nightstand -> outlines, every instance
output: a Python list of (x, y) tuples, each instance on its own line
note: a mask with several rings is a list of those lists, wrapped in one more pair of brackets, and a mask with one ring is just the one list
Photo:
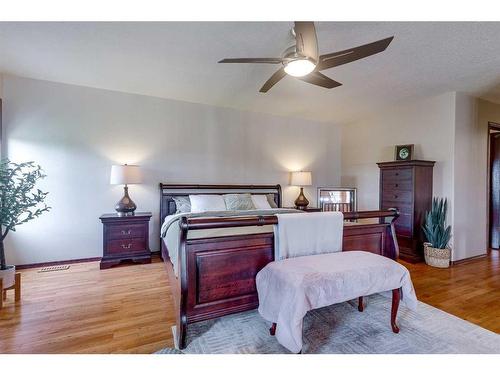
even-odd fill
[[(312, 207), (309, 206), (303, 209), (299, 209), (306, 212), (319, 212), (323, 211), (320, 209), (322, 208)], [(297, 207), (287, 207), (293, 209), (297, 209)]]
[(128, 260), (137, 263), (151, 263), (151, 253), (149, 247), (149, 222), (152, 215), (150, 212), (140, 212), (130, 216), (119, 216), (116, 214), (104, 214), (99, 218), (103, 224), (103, 256), (100, 265), (100, 269), (105, 269), (118, 264), (123, 261)]

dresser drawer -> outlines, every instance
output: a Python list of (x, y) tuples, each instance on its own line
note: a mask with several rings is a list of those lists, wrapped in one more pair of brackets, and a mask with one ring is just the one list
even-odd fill
[(403, 213), (395, 220), (394, 224), (397, 235), (399, 235), (411, 237), (413, 232), (412, 223), (412, 215)]
[(413, 170), (410, 168), (400, 168), (398, 169), (387, 169), (382, 171), (382, 176), (383, 180), (394, 181), (410, 180), (411, 182), (413, 175)]
[(413, 207), (411, 203), (403, 203), (390, 200), (385, 200), (387, 201), (383, 201), (380, 208), (383, 210), (387, 210), (393, 208), (397, 209), (400, 214), (407, 214), (412, 215), (413, 211)]
[(394, 180), (390, 179), (383, 179), (382, 183), (382, 187), (383, 191), (413, 191), (413, 182), (411, 178), (409, 179)]
[(132, 238), (130, 239), (108, 240), (106, 246), (106, 254), (120, 254), (132, 252), (142, 252), (146, 251), (146, 241), (141, 238)]
[(137, 237), (144, 237), (147, 229), (146, 225), (142, 223), (137, 224), (128, 224), (108, 225), (107, 229), (108, 239), (125, 239)]
[(382, 210), (395, 209), (397, 210), (400, 215), (404, 215), (405, 214), (409, 215), (413, 215), (413, 206), (410, 201), (410, 203), (405, 202), (403, 203), (398, 201), (390, 200), (386, 200), (382, 202), (381, 207)]
[(397, 203), (410, 204), (412, 203), (413, 195), (411, 191), (391, 190), (384, 190), (382, 194), (382, 200), (384, 203), (387, 202), (393, 202)]

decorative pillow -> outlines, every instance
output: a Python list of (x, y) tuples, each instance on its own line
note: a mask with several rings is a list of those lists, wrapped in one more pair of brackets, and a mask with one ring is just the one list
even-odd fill
[(249, 210), (256, 209), (252, 200), (251, 194), (246, 193), (244, 194), (227, 194), (223, 195), (223, 196), (227, 210)]
[(176, 209), (176, 213), (184, 213), (191, 212), (191, 204), (190, 200), (188, 196), (176, 196), (171, 198), (175, 201)]
[(256, 194), (251, 196), (252, 201), (256, 209), (271, 209), (271, 207), (268, 201), (267, 196), (267, 195), (260, 194)]
[(274, 194), (267, 194), (267, 198), (268, 202), (272, 209), (273, 208), (278, 208), (278, 206), (275, 201), (274, 198)]
[(191, 203), (191, 212), (219, 211), (226, 211), (226, 206), (223, 197), (220, 195), (188, 195)]

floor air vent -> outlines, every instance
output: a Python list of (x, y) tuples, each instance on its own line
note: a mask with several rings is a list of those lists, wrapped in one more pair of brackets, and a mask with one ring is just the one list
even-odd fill
[(38, 272), (40, 273), (43, 272), (49, 272), (58, 271), (67, 270), (71, 267), (68, 265), (62, 265), (60, 266), (54, 266), (41, 268)]

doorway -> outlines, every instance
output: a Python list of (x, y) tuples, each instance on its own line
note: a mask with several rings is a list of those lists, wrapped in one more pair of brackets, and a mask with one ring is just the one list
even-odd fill
[(492, 123), (490, 121), (489, 126), (489, 207), (489, 247), (496, 250), (500, 250), (500, 124)]

